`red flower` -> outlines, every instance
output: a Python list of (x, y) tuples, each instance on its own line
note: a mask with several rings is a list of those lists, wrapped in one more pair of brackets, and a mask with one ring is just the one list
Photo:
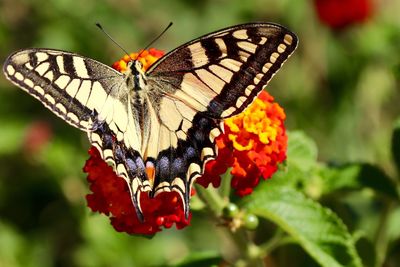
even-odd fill
[(220, 175), (226, 172), (228, 167), (233, 167), (231, 173), (233, 177), (231, 185), (239, 196), (243, 196), (251, 193), (253, 189), (259, 182), (260, 176), (265, 179), (270, 178), (277, 169), (277, 165), (286, 159), (287, 137), (284, 126), (285, 115), (283, 110), (266, 91), (263, 91), (255, 101), (243, 112), (238, 115), (225, 120), (224, 123), (225, 133), (220, 135), (216, 140), (218, 151), (218, 157), (214, 160), (207, 163), (205, 168), (205, 172), (203, 176), (198, 178), (196, 182), (206, 187), (211, 183), (215, 187), (220, 185)]
[(355, 23), (364, 22), (371, 15), (373, 6), (372, 5), (371, 0), (314, 0), (316, 10), (320, 20), (325, 24), (330, 27), (336, 29), (340, 29)]

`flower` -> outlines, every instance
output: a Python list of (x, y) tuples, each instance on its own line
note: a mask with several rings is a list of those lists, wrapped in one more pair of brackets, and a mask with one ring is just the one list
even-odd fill
[(232, 188), (234, 188), (239, 196), (249, 195), (259, 182), (260, 177), (265, 179), (269, 178), (276, 172), (278, 164), (282, 162), (286, 159), (287, 137), (284, 125), (285, 115), (283, 110), (266, 91), (262, 91), (252, 104), (243, 112), (224, 121), (224, 126), (225, 132), (215, 139), (218, 150), (218, 157), (214, 160), (206, 163), (204, 175), (198, 178), (196, 182), (206, 187), (211, 183), (214, 187), (219, 186), (221, 180), (220, 175), (226, 172), (228, 167), (232, 167), (231, 173), (233, 177), (231, 183)]
[[(86, 196), (87, 202), (92, 211), (102, 213), (110, 217), (111, 223), (117, 231), (132, 234), (152, 235), (159, 231), (163, 228), (161, 227), (170, 228), (174, 223), (179, 230), (188, 225), (191, 218), (191, 214), (186, 219), (180, 197), (176, 192), (164, 192), (151, 199), (147, 193), (141, 193), (138, 200), (141, 204), (144, 219), (143, 223), (139, 220), (131, 200), (128, 186), (124, 179), (116, 175), (112, 168), (103, 160), (95, 147), (92, 147), (89, 151), (90, 157), (87, 161), (84, 167), (84, 171), (88, 174), (87, 179), (90, 184), (90, 189), (92, 193)], [(126, 71), (127, 63), (133, 59), (140, 60), (145, 70), (165, 53), (153, 48), (139, 53), (131, 53), (113, 64), (113, 68), (121, 72)]]
[(123, 72), (127, 71), (126, 70), (127, 64), (132, 60), (139, 60), (142, 64), (144, 72), (145, 71), (157, 60), (164, 55), (164, 52), (153, 48), (148, 49), (150, 50), (143, 50), (137, 53), (132, 53), (128, 55), (126, 55), (118, 61), (113, 64), (112, 67), (118, 71)]
[(314, 0), (314, 6), (321, 22), (334, 29), (341, 29), (353, 24), (363, 22), (370, 17), (373, 8), (371, 0)]

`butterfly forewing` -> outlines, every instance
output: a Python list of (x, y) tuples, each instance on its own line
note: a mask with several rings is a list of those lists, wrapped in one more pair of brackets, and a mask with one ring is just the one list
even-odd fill
[(237, 114), (244, 110), (253, 100), (296, 48), (297, 44), (297, 36), (280, 25), (259, 23), (240, 25), (215, 32), (185, 44), (169, 53), (149, 71), (150, 80), (154, 77), (156, 85), (160, 79), (169, 82), (169, 95), (214, 118), (226, 118)]
[(29, 93), (43, 103), (46, 107), (72, 125), (78, 128), (86, 131), (92, 129), (94, 120), (102, 112), (107, 113), (106, 108), (114, 108), (108, 98), (110, 94), (115, 94), (118, 89), (118, 85), (122, 82), (121, 74), (109, 67), (94, 60), (67, 52), (47, 49), (30, 49), (19, 51), (9, 56), (4, 65), (3, 70), (9, 80)]

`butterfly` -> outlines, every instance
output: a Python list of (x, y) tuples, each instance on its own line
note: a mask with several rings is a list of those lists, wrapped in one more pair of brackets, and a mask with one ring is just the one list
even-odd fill
[(255, 98), (296, 48), (298, 41), (296, 35), (280, 25), (268, 23), (249, 23), (230, 27), (200, 37), (182, 45), (168, 53), (157, 61), (144, 73), (141, 62), (134, 59), (128, 63), (127, 72), (121, 73), (96, 60), (65, 51), (35, 48), (20, 50), (10, 55), (6, 60), (3, 67), (4, 74), (11, 82), (36, 98), (55, 114), (73, 126), (87, 133), (90, 143), (97, 148), (103, 159), (112, 165), (115, 172), (127, 182), (133, 204), (139, 219), (144, 220), (140, 202), (140, 194), (146, 192), (152, 197), (162, 192), (176, 191), (180, 196), (186, 216), (189, 212), (190, 194), (193, 182), (203, 174), (206, 162), (215, 158), (218, 152), (215, 145), (215, 138), (223, 132), (222, 121), (243, 111)]

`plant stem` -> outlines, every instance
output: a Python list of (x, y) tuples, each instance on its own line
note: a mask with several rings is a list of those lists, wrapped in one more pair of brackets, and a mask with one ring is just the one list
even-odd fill
[(205, 202), (207, 206), (212, 212), (215, 217), (220, 217), (222, 213), (222, 209), (224, 208), (226, 204), (224, 200), (220, 197), (216, 189), (209, 187), (207, 189), (197, 184), (195, 184), (195, 188), (197, 193), (198, 193), (199, 198)]
[[(259, 247), (252, 242), (248, 237), (246, 230), (241, 228), (234, 232), (228, 228), (226, 228), (229, 235), (235, 244), (241, 254), (242, 261), (239, 260), (235, 266), (240, 267), (244, 266), (259, 267), (263, 267), (264, 263), (262, 257), (263, 254)], [(219, 195), (217, 190), (213, 188), (208, 188), (206, 189), (199, 185), (195, 185), (196, 191), (198, 194), (199, 198), (205, 202), (215, 218), (220, 218), (222, 214), (222, 209), (227, 205), (226, 201)]]
[(231, 168), (226, 171), (226, 172), (221, 178), (221, 185), (219, 190), (221, 195), (224, 200), (229, 198), (230, 193), (231, 189), (231, 183), (232, 177), (230, 173), (231, 169)]
[(268, 256), (272, 251), (278, 247), (289, 243), (293, 243), (295, 242), (293, 238), (290, 236), (285, 235), (284, 231), (278, 230), (271, 240), (269, 240), (265, 243), (261, 245), (260, 246), (262, 253), (263, 251), (264, 256)]

